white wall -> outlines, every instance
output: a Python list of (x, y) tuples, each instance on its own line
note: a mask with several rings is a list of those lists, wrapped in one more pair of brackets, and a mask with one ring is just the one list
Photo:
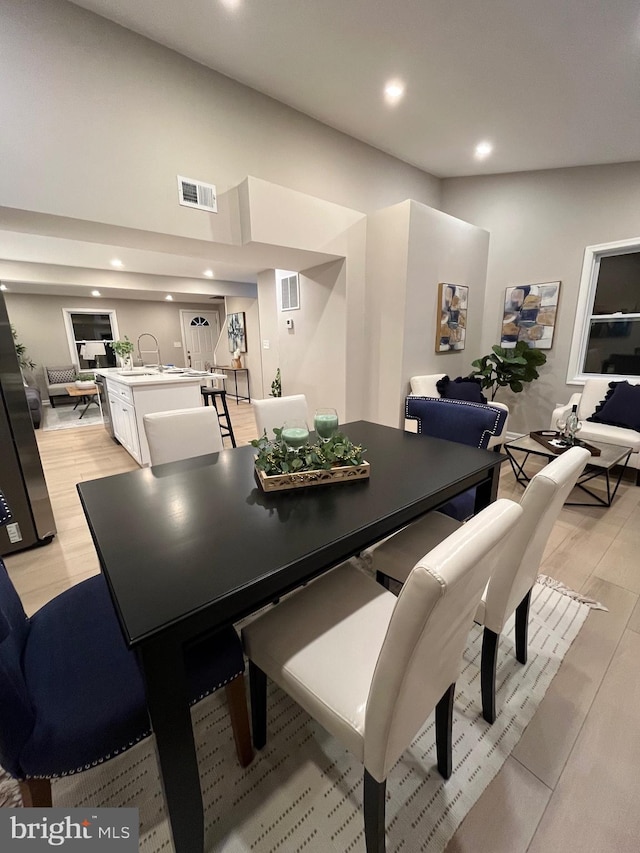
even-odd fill
[[(261, 357), (258, 300), (240, 297), (226, 297), (225, 302), (226, 315), (238, 312), (245, 312), (245, 328), (247, 351), (241, 354), (242, 366), (248, 369), (249, 395), (261, 397), (262, 377), (262, 364)], [(216, 364), (223, 366), (231, 365), (232, 354), (230, 350), (227, 333), (226, 316), (223, 316), (221, 327), (222, 333), (216, 353)], [(246, 382), (248, 377), (244, 374), (238, 374), (238, 392), (243, 395), (247, 394)], [(230, 375), (227, 379), (225, 387), (228, 392), (235, 392), (235, 379)]]
[(545, 351), (549, 360), (541, 370), (541, 378), (518, 395), (500, 391), (499, 398), (509, 403), (512, 413), (510, 429), (522, 431), (547, 427), (555, 402), (565, 402), (576, 388), (566, 385), (567, 366), (585, 246), (640, 237), (640, 162), (469, 178), (450, 179), (443, 182), (443, 210), (490, 231), (490, 246), (481, 348), (484, 353), (500, 340), (500, 327), (505, 288), (512, 285), (562, 280), (556, 331), (552, 349)]
[[(452, 378), (470, 373), (472, 360), (479, 355), (489, 236), (487, 231), (411, 200), (368, 217), (367, 252), (367, 343), (370, 367), (367, 418), (395, 427), (402, 423), (404, 398), (409, 390), (409, 379), (416, 374), (449, 373)], [(438, 285), (441, 281), (469, 286), (468, 325), (465, 349), (459, 352), (435, 353), (436, 326), (438, 318)]]
[[(205, 240), (234, 241), (231, 204), (223, 195), (250, 174), (365, 212), (410, 197), (435, 205), (439, 199), (439, 180), (127, 30), (63, 0), (3, 0), (0, 33), (0, 100), (4, 117), (0, 145), (0, 205)], [(178, 206), (176, 174), (216, 183), (222, 210), (217, 216)]]

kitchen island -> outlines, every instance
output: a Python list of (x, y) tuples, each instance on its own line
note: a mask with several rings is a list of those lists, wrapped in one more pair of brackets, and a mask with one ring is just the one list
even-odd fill
[(162, 372), (148, 368), (128, 373), (115, 368), (101, 368), (94, 372), (104, 377), (114, 435), (117, 440), (142, 467), (150, 464), (150, 456), (143, 423), (143, 415), (156, 412), (198, 407), (202, 405), (200, 388), (208, 375), (190, 375), (186, 373)]

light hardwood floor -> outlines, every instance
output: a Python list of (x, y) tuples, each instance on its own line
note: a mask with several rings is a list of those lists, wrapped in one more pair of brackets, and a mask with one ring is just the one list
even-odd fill
[[(608, 612), (592, 611), (521, 741), (450, 842), (446, 853), (610, 853), (636, 853), (640, 848), (640, 682), (640, 489), (628, 478), (611, 508), (564, 508), (552, 532), (542, 566), (544, 572), (606, 604)], [(75, 488), (77, 482), (136, 469), (136, 463), (97, 426), (37, 434), (59, 534), (51, 545), (6, 557), (7, 566), (29, 614), (64, 589), (97, 572), (98, 563)], [(250, 405), (229, 403), (237, 444), (245, 444), (257, 434)], [(501, 495), (518, 499), (522, 491), (505, 464), (501, 479)]]

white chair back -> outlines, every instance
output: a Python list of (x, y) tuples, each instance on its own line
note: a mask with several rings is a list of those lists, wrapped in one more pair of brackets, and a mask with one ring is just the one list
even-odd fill
[(152, 466), (217, 452), (224, 448), (216, 409), (212, 407), (194, 408), (152, 413), (144, 415), (143, 422), (149, 448)]
[(273, 431), (274, 427), (280, 429), (286, 421), (294, 419), (302, 419), (308, 423), (308, 410), (305, 394), (294, 395), (252, 400), (254, 412), (259, 437), (266, 431), (268, 439), (274, 439)]
[(455, 682), (460, 672), (464, 647), (481, 596), (505, 540), (522, 514), (522, 508), (513, 501), (502, 499), (493, 503), (457, 530), (423, 557), (412, 570), (398, 597), (377, 662), (367, 702), (365, 722), (364, 763), (369, 773), (379, 780), (384, 779), (450, 685)]
[(553, 460), (531, 479), (520, 501), (523, 512), (523, 517), (508, 539), (487, 587), (485, 598), (484, 625), (496, 634), (500, 634), (506, 622), (525, 596), (534, 585), (550, 533), (563, 505), (590, 457), (589, 451), (584, 448), (575, 447)]
[(425, 396), (439, 398), (440, 394), (437, 388), (437, 382), (441, 380), (446, 374), (440, 373), (436, 374), (414, 376), (410, 378), (410, 384), (411, 394), (418, 396)]

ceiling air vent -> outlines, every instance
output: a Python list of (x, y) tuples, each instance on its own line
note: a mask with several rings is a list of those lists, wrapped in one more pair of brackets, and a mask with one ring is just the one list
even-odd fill
[(299, 279), (297, 273), (280, 279), (281, 301), (281, 310), (286, 311), (300, 308), (299, 293)]
[(179, 203), (184, 206), (190, 207), (217, 213), (217, 201), (215, 185), (205, 183), (177, 175), (179, 194)]

